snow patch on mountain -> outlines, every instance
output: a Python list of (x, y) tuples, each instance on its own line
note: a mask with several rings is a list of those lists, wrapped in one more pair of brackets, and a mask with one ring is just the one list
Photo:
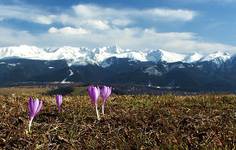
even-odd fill
[(200, 54), (196, 52), (187, 56), (186, 57), (184, 61), (184, 62), (189, 63), (197, 62), (198, 61), (203, 58), (203, 55)]
[(69, 75), (70, 76), (74, 75), (74, 73), (70, 68), (69, 71), (70, 72)]
[(144, 70), (144, 73), (146, 73), (151, 76), (151, 75), (156, 76), (162, 76), (162, 72), (160, 71), (156, 68), (154, 67), (156, 66), (152, 66), (147, 68)]
[(70, 77), (74, 75), (74, 73), (71, 69), (67, 70), (69, 71), (69, 74), (67, 78), (66, 76), (66, 78), (61, 81), (62, 84), (67, 84), (72, 82), (67, 81), (67, 80), (69, 76)]
[(13, 63), (8, 63), (8, 66), (14, 67), (18, 64)]

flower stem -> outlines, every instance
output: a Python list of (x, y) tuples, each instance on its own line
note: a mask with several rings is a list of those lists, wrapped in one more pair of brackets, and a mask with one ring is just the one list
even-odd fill
[(32, 117), (29, 121), (29, 127), (28, 125), (29, 134), (31, 132), (31, 128), (33, 119)]
[(59, 106), (58, 108), (58, 113), (62, 112), (61, 111), (61, 108)]
[(95, 105), (96, 109), (97, 119), (100, 120), (100, 117), (97, 104), (96, 103), (96, 107)]
[(103, 103), (102, 108), (102, 113), (104, 116), (105, 112), (104, 114), (105, 110), (105, 103)]

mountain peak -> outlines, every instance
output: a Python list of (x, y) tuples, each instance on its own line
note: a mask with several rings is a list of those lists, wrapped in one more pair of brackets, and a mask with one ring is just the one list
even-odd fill
[(185, 57), (185, 55), (172, 52), (169, 52), (162, 49), (159, 49), (155, 50), (151, 50), (147, 55), (147, 60), (156, 62), (163, 61), (170, 63), (174, 62), (183, 61)]
[(186, 57), (184, 61), (184, 62), (189, 63), (191, 63), (199, 61), (203, 56), (203, 55), (196, 52), (193, 53), (187, 56)]
[(229, 53), (222, 51), (217, 51), (213, 53), (212, 53), (208, 55), (207, 55), (200, 60), (203, 61), (209, 61), (220, 62), (224, 62), (231, 58), (231, 55)]
[(96, 48), (102, 50), (105, 52), (109, 53), (113, 53), (118, 54), (123, 52), (127, 50), (123, 50), (123, 49), (116, 45), (112, 46), (107, 46), (100, 48)]
[(218, 51), (220, 50), (216, 51), (210, 55), (224, 56), (226, 56), (224, 55), (230, 56), (230, 54), (228, 52), (224, 51)]

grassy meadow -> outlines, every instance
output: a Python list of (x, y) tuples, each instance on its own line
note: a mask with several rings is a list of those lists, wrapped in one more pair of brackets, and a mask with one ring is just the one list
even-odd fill
[[(55, 100), (55, 96), (45, 94), (49, 88), (17, 87), (19, 88), (0, 88), (0, 148), (3, 149), (90, 149), (165, 149), (236, 149), (236, 95), (216, 95), (210, 94), (191, 96), (186, 96), (164, 95), (160, 96), (142, 95), (138, 96), (128, 95), (112, 95), (109, 99), (106, 106), (105, 115), (101, 115), (101, 120), (97, 121), (95, 110), (90, 101), (89, 96), (72, 94), (63, 97), (62, 112), (58, 113)], [(27, 133), (28, 123), (28, 110), (27, 105), (29, 96), (43, 100), (43, 107), (34, 120), (31, 129), (33, 133)]]

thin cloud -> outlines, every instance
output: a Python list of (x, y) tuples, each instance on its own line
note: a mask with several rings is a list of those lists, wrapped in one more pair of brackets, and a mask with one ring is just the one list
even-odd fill
[[(102, 7), (97, 5), (79, 4), (81, 5), (76, 5), (72, 7), (74, 13), (71, 17), (80, 19), (81, 20), (100, 20), (104, 22), (108, 22), (111, 25), (117, 26), (122, 25), (122, 26), (131, 24), (136, 22), (136, 24), (140, 23), (140, 20), (146, 20), (147, 22), (168, 21), (166, 22), (173, 21), (178, 21), (183, 22), (190, 21), (199, 14), (196, 12), (191, 10), (179, 9), (170, 9), (158, 8), (138, 9), (134, 9), (122, 8), (118, 9), (116, 8)], [(77, 22), (72, 21), (76, 19), (72, 19), (64, 20), (64, 23), (70, 24), (71, 22), (73, 25), (77, 24), (81, 24)]]
[(93, 18), (108, 19), (106, 20), (118, 18), (120, 19), (125, 18), (134, 18), (141, 17), (145, 19), (153, 20), (160, 19), (165, 21), (166, 20), (171, 21), (169, 20), (176, 21), (189, 21), (193, 19), (197, 14), (197, 12), (191, 10), (179, 9), (171, 9), (157, 8), (137, 9), (120, 8), (120, 9), (111, 8), (107, 8), (95, 5), (84, 5), (80, 4), (72, 7), (75, 12), (79, 17), (84, 18)]
[(50, 33), (55, 34), (59, 33), (60, 34), (77, 35), (81, 35), (89, 33), (90, 32), (85, 29), (81, 28), (64, 27), (62, 28), (51, 27), (48, 31)]
[(24, 44), (28, 44), (30, 45), (36, 42), (36, 40), (38, 40), (39, 39), (27, 31), (22, 30), (18, 30), (4, 27), (0, 27), (0, 34), (1, 32), (0, 41), (0, 45), (3, 46), (11, 46)]
[(12, 19), (21, 20), (29, 22), (32, 22), (40, 24), (52, 24), (56, 17), (55, 15), (50, 14), (50, 13), (39, 9), (31, 6), (26, 6), (8, 5), (0, 5), (0, 18), (3, 20), (7, 20)]
[(64, 23), (68, 25), (77, 25), (86, 24), (90, 25), (95, 24), (95, 25), (99, 24), (105, 27), (105, 22), (109, 22), (111, 25), (116, 19), (116, 23), (113, 25), (118, 25), (119, 22), (122, 22), (123, 25), (128, 23), (136, 21), (140, 19), (145, 19), (151, 21), (157, 21), (155, 20), (164, 21), (191, 21), (197, 14), (197, 12), (189, 10), (179, 9), (165, 9), (161, 8), (139, 9), (129, 9), (125, 8), (121, 9), (111, 8), (102, 7), (97, 5), (81, 4), (73, 6), (70, 10), (62, 12), (61, 14), (54, 14), (50, 12), (33, 6), (25, 5), (0, 5), (0, 18), (5, 19), (14, 19), (37, 23), (41, 24)]
[(216, 4), (215, 2), (219, 3), (217, 4), (222, 4), (223, 3), (228, 4), (236, 2), (235, 0), (165, 0), (168, 1), (172, 2), (185, 3), (205, 3), (214, 2)]

